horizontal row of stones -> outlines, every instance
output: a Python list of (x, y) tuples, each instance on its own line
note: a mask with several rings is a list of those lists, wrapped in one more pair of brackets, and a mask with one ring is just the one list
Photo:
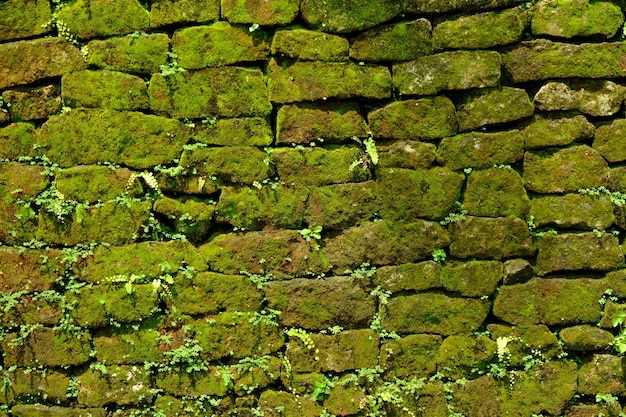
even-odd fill
[[(346, 33), (364, 30), (408, 14), (434, 14), (515, 6), (521, 4), (522, 0), (501, 0), (476, 4), (463, 0), (450, 1), (440, 6), (436, 1), (396, 0), (381, 3), (373, 0), (361, 1), (357, 6), (346, 8), (342, 1), (301, 0), (271, 0), (267, 1), (233, 0), (188, 1), (183, 4), (172, 0), (154, 1), (148, 11), (136, 0), (119, 0), (114, 3), (104, 0), (79, 1), (58, 8), (54, 13), (55, 25), (81, 40), (127, 34), (170, 25), (208, 23), (222, 18), (234, 24), (252, 24), (264, 26), (284, 26), (293, 22), (300, 16), (308, 26), (327, 32)], [(521, 8), (434, 20), (440, 33), (436, 38), (444, 41), (434, 44), (440, 47), (485, 48), (518, 40), (525, 26), (531, 24), (532, 34), (566, 38), (584, 36), (613, 37), (625, 21), (620, 7), (608, 1), (594, 1), (560, 2), (556, 0), (543, 0), (534, 5), (531, 14)], [(53, 11), (47, 1), (9, 0), (0, 5), (0, 41), (48, 34), (52, 32)]]

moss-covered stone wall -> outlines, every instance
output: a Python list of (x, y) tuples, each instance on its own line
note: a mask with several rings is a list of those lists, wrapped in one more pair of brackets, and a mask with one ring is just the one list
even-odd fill
[(598, 0), (151, 0), (0, 0), (0, 417), (210, 416), (273, 417), (389, 416), (418, 417), (619, 417), (626, 397), (624, 370), (626, 298), (626, 153), (624, 3)]

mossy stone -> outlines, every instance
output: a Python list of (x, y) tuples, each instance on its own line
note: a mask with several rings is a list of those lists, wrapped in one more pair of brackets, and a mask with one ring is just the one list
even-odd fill
[(461, 99), (461, 103), (457, 106), (457, 114), (459, 122), (459, 130), (464, 131), (476, 129), (485, 126), (502, 124), (519, 120), (533, 115), (535, 106), (531, 103), (527, 93), (524, 89), (509, 87), (495, 87), (491, 88), (482, 89), (465, 94)]
[(490, 333), (492, 340), (498, 341), (498, 338), (508, 338), (509, 340), (506, 345), (509, 352), (509, 367), (523, 368), (532, 367), (528, 360), (537, 356), (537, 352), (541, 352), (541, 359), (545, 361), (550, 360), (554, 360), (563, 356), (563, 349), (560, 342), (552, 331), (546, 325), (516, 326), (508, 326), (500, 324), (489, 324), (486, 330)]
[(266, 417), (279, 417), (282, 415), (297, 415), (303, 417), (318, 417), (322, 412), (323, 408), (314, 401), (310, 396), (300, 396), (286, 392), (271, 390), (271, 389), (263, 392), (259, 398), (258, 403), (260, 408)]
[(525, 149), (531, 149), (542, 148), (552, 146), (565, 146), (577, 141), (581, 141), (593, 137), (596, 128), (582, 115), (578, 115), (571, 117), (564, 117), (557, 115), (553, 117), (541, 115), (536, 115), (529, 124), (522, 129), (521, 133), (524, 138), (524, 145)]
[(17, 122), (9, 125), (0, 129), (0, 158), (11, 159), (16, 160), (21, 157), (34, 156), (34, 151), (33, 147), (37, 142), (37, 138), (38, 132), (33, 124), (29, 123)]
[(432, 261), (425, 261), (417, 263), (408, 263), (400, 265), (390, 266), (384, 266), (377, 269), (374, 279), (374, 284), (380, 286), (384, 289), (393, 293), (405, 291), (415, 290), (419, 291), (441, 287), (440, 277), (441, 267), (439, 263)]
[(516, 325), (526, 326), (534, 324), (545, 324), (549, 326), (560, 326), (584, 324), (597, 322), (601, 316), (601, 307), (598, 301), (606, 288), (606, 284), (599, 280), (583, 278), (577, 279), (551, 278), (534, 278), (526, 283), (501, 287), (493, 305), (493, 312), (496, 317), (506, 322)]
[(451, 243), (450, 252), (453, 256), (461, 258), (498, 259), (521, 256), (533, 256), (535, 249), (526, 222), (514, 216), (495, 218), (484, 218), (469, 216), (464, 219), (450, 223), (449, 227)]
[[(63, 314), (62, 309), (62, 304), (65, 300), (62, 296), (56, 297), (59, 294), (52, 291), (55, 295), (55, 299), (49, 300), (38, 298), (34, 295), (21, 296), (18, 303), (12, 308), (7, 308), (10, 306), (5, 306), (5, 311), (0, 312), (0, 325), (8, 328), (25, 325), (35, 325), (39, 324), (43, 325), (54, 326), (59, 325), (61, 319)], [(28, 289), (23, 287), (23, 282), (19, 291), (25, 291)]]
[(379, 155), (379, 167), (392, 167), (413, 169), (428, 168), (435, 162), (436, 156), (436, 147), (434, 144), (408, 140), (396, 141), (390, 144), (377, 146)]
[(438, 0), (405, 0), (403, 7), (403, 11), (409, 13), (444, 14), (442, 13), (461, 11), (475, 11), (489, 9), (495, 9), (513, 6), (516, 6), (521, 3), (521, 0), (450, 0), (446, 2), (442, 2)]
[(347, 62), (296, 62), (290, 65), (281, 65), (273, 58), (268, 65), (268, 88), (271, 101), (278, 103), (287, 103), (331, 99), (352, 99), (356, 98), (369, 99), (382, 99), (390, 97), (392, 84), (390, 71), (387, 67), (376, 65), (359, 65), (355, 63)]
[[(31, 372), (23, 368), (19, 368), (14, 371), (5, 373), (6, 377), (10, 380), (11, 384), (0, 389), (1, 397), (0, 403), (11, 404), (22, 401), (26, 401), (35, 399), (59, 402), (66, 401), (67, 397), (67, 391), (70, 379), (67, 375), (55, 370), (47, 369), (45, 373)], [(28, 414), (29, 417), (35, 414)]]
[(442, 337), (438, 335), (428, 334), (414, 334), (397, 339), (386, 341), (381, 345), (380, 354), (380, 360), (381, 366), (385, 371), (385, 378), (390, 380), (396, 378), (426, 378), (431, 376), (436, 372), (437, 364), (437, 356), (442, 343)]
[(272, 41), (271, 50), (272, 55), (289, 58), (295, 58), (305, 61), (347, 61), (349, 53), (349, 44), (348, 40), (340, 36), (305, 29), (295, 28), (295, 29), (276, 30)]
[(376, 62), (385, 61), (409, 61), (432, 53), (431, 23), (426, 19), (418, 19), (413, 21), (381, 26), (361, 33), (352, 44), (350, 50), (350, 57), (355, 60)]
[(50, 3), (42, 0), (10, 0), (0, 4), (0, 40), (4, 41), (41, 35), (50, 32), (49, 23), (52, 17)]
[(143, 402), (150, 401), (154, 395), (154, 391), (150, 376), (142, 367), (132, 366), (123, 366), (111, 365), (107, 367), (107, 373), (103, 374), (99, 371), (92, 369), (88, 369), (78, 376), (78, 405), (85, 407), (101, 407), (107, 404), (113, 403), (121, 405), (139, 404)]
[(448, 291), (456, 292), (465, 297), (479, 297), (490, 296), (494, 294), (496, 286), (502, 278), (503, 274), (503, 266), (501, 262), (495, 261), (469, 261), (467, 262), (448, 262), (442, 268), (440, 276), (442, 287)]
[(66, 73), (86, 68), (86, 64), (79, 50), (66, 39), (59, 37), (4, 43), (0, 45), (0, 90), (13, 86), (28, 84), (47, 78), (60, 76)]
[(175, 232), (183, 235), (192, 242), (199, 242), (207, 235), (214, 217), (215, 208), (215, 204), (207, 204), (201, 201), (196, 201), (192, 199), (182, 201), (166, 197), (162, 197), (156, 201), (153, 206), (153, 211), (164, 216), (173, 223)]
[(614, 339), (613, 334), (596, 326), (588, 325), (580, 325), (562, 329), (559, 333), (559, 338), (563, 341), (565, 349), (575, 351), (594, 351), (603, 350), (609, 348)]
[(208, 123), (204, 123), (195, 126), (192, 137), (196, 142), (203, 143), (210, 145), (231, 146), (270, 146), (273, 141), (273, 133), (268, 119), (260, 117), (247, 117), (245, 118), (234, 118), (218, 119), (214, 125)]
[(611, 124), (600, 126), (596, 131), (592, 147), (601, 154), (608, 162), (612, 163), (621, 162), (626, 160), (626, 148), (618, 138), (622, 137), (626, 132), (626, 120), (618, 120), (613, 121)]
[(84, 417), (88, 415), (92, 417), (106, 417), (107, 413), (106, 409), (102, 408), (83, 408), (79, 409), (66, 407), (56, 406), (21, 404), (17, 404), (11, 408), (12, 415), (18, 417)]
[(216, 366), (210, 366), (205, 371), (199, 372), (188, 373), (172, 371), (158, 374), (156, 378), (156, 386), (169, 394), (180, 396), (186, 396), (197, 397), (205, 395), (216, 396), (220, 397), (226, 395), (229, 387), (226, 386), (224, 376), (224, 370)]
[(166, 65), (168, 60), (169, 38), (167, 34), (155, 33), (151, 34), (130, 35), (123, 37), (114, 37), (104, 40), (92, 40), (87, 45), (88, 50), (87, 61), (89, 65), (108, 70), (125, 72), (146, 75), (158, 72), (161, 66)]
[(468, 168), (490, 168), (498, 164), (510, 164), (518, 162), (523, 158), (524, 152), (523, 138), (517, 130), (489, 133), (477, 132), (466, 133), (444, 138), (437, 149), (437, 160), (450, 169), (457, 170)]
[(299, 278), (268, 283), (263, 290), (270, 308), (281, 311), (279, 321), (282, 326), (303, 328), (313, 330), (321, 330), (335, 326), (351, 329), (367, 327), (375, 313), (375, 301), (374, 297), (368, 297), (368, 293), (357, 279), (350, 277), (330, 277), (319, 280), (315, 280), (307, 278)]
[(461, 335), (451, 335), (443, 340), (438, 350), (436, 359), (437, 367), (447, 377), (454, 380), (471, 377), (475, 369), (483, 369), (496, 358), (496, 343), (485, 336), (480, 336), (476, 337)]
[(606, 162), (598, 152), (586, 145), (581, 145), (558, 150), (551, 150), (535, 152), (526, 152), (524, 156), (524, 162), (523, 179), (528, 190), (540, 193), (555, 193), (576, 192), (580, 189), (587, 188), (595, 188), (606, 185), (609, 170)]
[(527, 217), (531, 206), (531, 202), (526, 193), (521, 176), (515, 170), (508, 168), (491, 168), (489, 169), (472, 171), (467, 182), (463, 200), (463, 207), (469, 215), (488, 217), (504, 217), (512, 215), (523, 219)]
[(415, 218), (423, 218), (431, 220), (440, 220), (453, 210), (461, 192), (461, 187), (464, 180), (464, 176), (444, 168), (437, 167), (429, 170), (412, 170), (397, 168), (379, 169), (377, 176), (377, 194), (380, 205), (378, 213), (383, 219), (400, 220), (411, 220)]
[(530, 213), (533, 217), (535, 227), (555, 226), (566, 229), (599, 230), (605, 230), (616, 221), (612, 204), (609, 197), (605, 195), (595, 196), (591, 196), (571, 193), (573, 194), (569, 194), (556, 196), (539, 196), (532, 199)]
[(173, 53), (177, 56), (177, 64), (186, 69), (199, 69), (209, 67), (218, 67), (232, 64), (266, 60), (269, 52), (269, 44), (263, 33), (256, 32), (252, 33), (243, 28), (232, 26), (227, 22), (217, 22), (209, 26), (197, 26), (180, 29), (175, 32), (171, 41)]
[(458, 123), (454, 106), (448, 98), (441, 96), (414, 100), (397, 101), (368, 113), (368, 121), (375, 138), (386, 139), (413, 140), (419, 139), (431, 140), (453, 135), (457, 133)]
[(382, 322), (383, 328), (401, 333), (432, 333), (446, 336), (450, 335), (467, 334), (477, 330), (483, 323), (490, 309), (490, 302), (486, 300), (452, 297), (438, 293), (423, 292), (418, 294), (394, 297), (383, 307)]
[(235, 365), (230, 367), (234, 379), (233, 388), (235, 394), (242, 396), (251, 392), (263, 389), (275, 382), (280, 378), (281, 374), (282, 360), (277, 357), (271, 356), (265, 356), (263, 363), (258, 366), (246, 367), (248, 366)]
[[(142, 364), (148, 362), (154, 363), (164, 361), (164, 356), (158, 347), (161, 334), (153, 327), (155, 320), (148, 320), (143, 322), (142, 326), (137, 331), (129, 326), (124, 326), (120, 329), (113, 330), (109, 329), (95, 333), (93, 341), (96, 359), (102, 363), (119, 365), (130, 364)], [(145, 325), (146, 321), (150, 324)]]
[(336, 103), (285, 105), (280, 108), (277, 115), (276, 140), (276, 145), (307, 144), (317, 141), (325, 143), (343, 143), (348, 141), (353, 137), (363, 138), (367, 135), (365, 119), (360, 115), (359, 105), (354, 102), (340, 102)]
[(179, 72), (173, 75), (165, 76), (153, 73), (148, 90), (150, 98), (150, 106), (156, 112), (178, 118), (203, 118), (213, 116), (233, 117), (254, 116), (266, 116), (271, 112), (272, 108), (268, 98), (267, 90), (261, 70), (235, 67), (223, 67), (206, 69), (193, 72)]
[(2, 98), (9, 107), (9, 111), (13, 120), (22, 120), (26, 121), (43, 119), (57, 113), (61, 110), (61, 98), (57, 89), (53, 84), (47, 86), (26, 91), (12, 90), (7, 90), (2, 93)]
[(98, 71), (85, 70), (63, 75), (62, 81), (62, 94), (64, 105), (72, 107), (92, 107), (109, 108), (117, 110), (138, 110), (147, 109), (149, 104), (146, 84), (141, 78), (128, 74), (104, 70)]
[(545, 35), (564, 38), (571, 38), (579, 36), (600, 36), (606, 39), (613, 37), (624, 22), (624, 16), (618, 4), (607, 1), (600, 1), (578, 0), (574, 1), (556, 0), (544, 0), (534, 5), (532, 13), (532, 34), (541, 36)]
[(453, 393), (449, 404), (454, 411), (466, 416), (472, 416), (497, 417), (502, 415), (502, 400), (500, 397), (500, 388), (501, 384), (491, 375), (484, 375), (475, 379), (471, 379), (465, 383), (456, 383), (452, 385)]
[(88, 39), (96, 37), (103, 37), (127, 34), (148, 29), (150, 25), (150, 15), (137, 0), (123, 0), (112, 2), (105, 0), (75, 0), (58, 11), (57, 25), (63, 24), (67, 31), (80, 39)]
[(69, 334), (61, 330), (54, 330), (50, 328), (40, 327), (33, 330), (21, 344), (14, 345), (13, 341), (19, 337), (20, 333), (8, 333), (2, 342), (2, 347), (5, 366), (10, 367), (14, 365), (21, 367), (35, 367), (39, 366), (48, 367), (75, 366), (83, 364), (89, 360), (89, 352), (91, 348), (91, 336), (86, 332), (77, 332)]
[(361, 406), (366, 399), (365, 390), (356, 383), (348, 383), (347, 377), (339, 380), (339, 384), (337, 384), (332, 388), (328, 398), (324, 400), (324, 407), (331, 413), (337, 415), (353, 415), (358, 413), (362, 408)]
[(328, 1), (318, 0), (303, 0), (300, 5), (301, 16), (308, 25), (326, 32), (337, 33), (345, 33), (357, 31), (370, 28), (392, 19), (400, 13), (401, 9), (401, 2), (396, 0), (392, 0), (380, 3), (374, 0), (364, 0), (355, 4), (348, 0), (332, 0)]
[(394, 86), (401, 95), (436, 95), (439, 91), (452, 90), (465, 90), (477, 88), (493, 87), (499, 85), (500, 77), (500, 56), (497, 52), (489, 51), (452, 51), (425, 56), (409, 62), (393, 65)]
[(257, 24), (263, 26), (267, 26), (286, 25), (292, 22), (298, 15), (300, 2), (297, 0), (272, 0), (268, 1), (256, 0), (221, 0), (221, 13), (223, 18), (232, 23), (243, 24)]
[(152, 28), (185, 23), (205, 23), (218, 20), (220, 15), (220, 0), (155, 0), (151, 3), (150, 12), (150, 23)]
[(626, 167), (617, 167), (609, 169), (607, 184), (607, 188), (613, 191), (617, 191), (622, 192), (626, 191)]
[(536, 94), (534, 100), (537, 109), (545, 111), (566, 110), (578, 110), (583, 113), (592, 116), (611, 116), (618, 112), (624, 99), (626, 91), (626, 87), (607, 80), (586, 80), (582, 81), (574, 80), (575, 81), (557, 82), (549, 82), (542, 86)]
[(582, 394), (594, 395), (598, 393), (603, 393), (622, 396), (626, 393), (626, 387), (624, 383), (624, 371), (623, 358), (607, 354), (594, 354), (591, 360), (580, 367), (578, 374), (578, 391)]
[(96, 165), (81, 165), (65, 169), (58, 173), (55, 180), (57, 190), (64, 195), (66, 199), (82, 202), (94, 203), (99, 201), (104, 202), (126, 195), (130, 197), (138, 197), (143, 194), (143, 188), (139, 182), (135, 181), (131, 184), (128, 183), (132, 173), (128, 168), (118, 168), (114, 170), (104, 166)]

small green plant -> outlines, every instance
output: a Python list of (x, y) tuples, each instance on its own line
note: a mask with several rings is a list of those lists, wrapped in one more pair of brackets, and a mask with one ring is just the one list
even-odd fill
[(613, 347), (619, 354), (623, 355), (626, 351), (626, 327), (624, 323), (626, 319), (626, 310), (617, 315), (613, 318), (612, 323), (613, 327), (619, 328), (619, 333), (614, 339), (612, 343)]
[(177, 55), (172, 52), (168, 52), (169, 62), (166, 64), (160, 66), (160, 74), (165, 77), (176, 74), (180, 72), (185, 72), (186, 70), (178, 65), (177, 59)]
[(330, 390), (332, 386), (332, 382), (326, 378), (324, 378), (324, 381), (315, 381), (315, 385), (311, 397), (316, 401), (322, 401), (330, 395)]
[(322, 226), (314, 226), (309, 228), (305, 228), (299, 231), (299, 232), (306, 241), (309, 242), (313, 239), (316, 240), (320, 240), (321, 238)]
[(455, 209), (446, 216), (440, 223), (441, 225), (445, 225), (465, 219), (468, 213), (463, 207), (462, 203), (458, 201), (455, 201)]
[(364, 170), (367, 170), (379, 163), (379, 156), (375, 141), (374, 141), (372, 133), (368, 131), (368, 138), (361, 141), (358, 137), (354, 136), (351, 138), (356, 142), (363, 147), (365, 152), (360, 159), (358, 159), (351, 164), (348, 171), (352, 171), (358, 166), (362, 166)]
[(528, 220), (527, 221), (529, 232), (531, 236), (541, 238), (546, 235), (556, 235), (559, 233), (553, 229), (549, 228), (545, 228), (539, 229), (534, 222), (535, 218), (533, 215), (530, 215)]
[(305, 347), (309, 350), (315, 349), (315, 345), (310, 335), (304, 329), (296, 328), (291, 328), (286, 331), (286, 334), (291, 337), (301, 340)]
[(440, 248), (433, 251), (432, 254), (433, 260), (438, 263), (443, 265), (446, 261), (447, 256), (445, 250)]
[(359, 279), (372, 278), (376, 273), (376, 266), (372, 265), (368, 262), (363, 262), (357, 269), (350, 271), (346, 271), (354, 278)]
[(263, 273), (259, 274), (251, 273), (241, 269), (240, 274), (247, 276), (257, 287), (259, 289), (263, 289), (266, 283), (272, 281), (273, 277), (272, 273)]
[(610, 199), (613, 204), (619, 207), (626, 205), (626, 193), (614, 192), (610, 190), (604, 186), (600, 186), (600, 187), (588, 189), (579, 189), (578, 191), (580, 194), (594, 196), (607, 195)]

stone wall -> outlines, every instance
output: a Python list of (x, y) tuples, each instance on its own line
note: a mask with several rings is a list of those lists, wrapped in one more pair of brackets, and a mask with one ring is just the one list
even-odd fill
[(606, 1), (566, 0), (167, 0), (0, 0), (0, 366), (0, 416), (258, 416), (589, 417), (622, 415), (620, 401), (626, 397), (622, 355), (625, 350), (626, 274), (623, 243), (626, 226), (626, 156), (624, 4)]

